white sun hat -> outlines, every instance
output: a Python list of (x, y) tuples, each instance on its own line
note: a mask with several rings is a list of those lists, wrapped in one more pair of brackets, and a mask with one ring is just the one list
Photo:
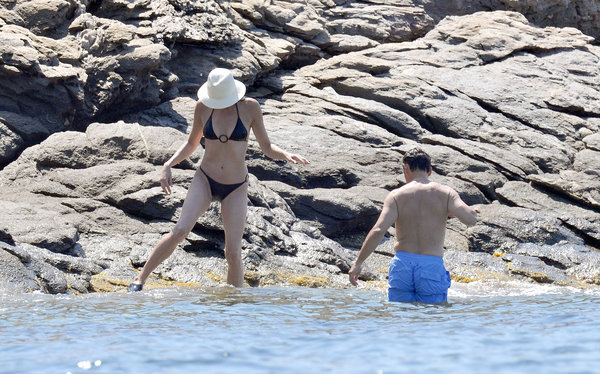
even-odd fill
[(241, 82), (234, 79), (230, 70), (221, 68), (214, 68), (209, 74), (207, 81), (202, 85), (198, 91), (198, 98), (205, 106), (215, 109), (221, 109), (229, 107), (239, 101), (244, 95), (246, 91), (245, 85)]

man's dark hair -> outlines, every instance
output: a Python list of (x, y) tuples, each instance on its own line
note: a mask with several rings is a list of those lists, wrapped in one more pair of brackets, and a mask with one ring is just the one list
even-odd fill
[(431, 169), (431, 160), (429, 155), (419, 148), (415, 148), (410, 150), (404, 155), (403, 159), (403, 163), (407, 164), (411, 171), (420, 170), (429, 172)]

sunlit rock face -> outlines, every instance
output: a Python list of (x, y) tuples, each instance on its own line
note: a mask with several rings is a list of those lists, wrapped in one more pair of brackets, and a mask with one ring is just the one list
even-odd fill
[[(87, 2), (70, 0), (40, 1), (0, 0), (0, 289), (15, 292), (77, 293), (118, 290), (128, 283), (162, 235), (169, 232), (177, 220), (187, 188), (203, 155), (201, 148), (173, 172), (176, 185), (173, 195), (163, 196), (158, 179), (161, 166), (186, 139), (193, 122), (195, 93), (213, 67), (227, 67), (248, 86), (248, 95), (260, 101), (271, 140), (283, 148), (309, 157), (311, 166), (302, 167), (266, 159), (251, 135), (247, 160), (250, 173), (248, 222), (242, 243), (248, 285), (293, 284), (316, 287), (345, 287), (347, 272), (388, 191), (404, 185), (401, 163), (404, 152), (418, 145), (430, 154), (433, 161), (432, 180), (453, 186), (467, 203), (479, 209), (479, 223), (470, 229), (450, 218), (446, 238), (446, 263), (455, 280), (498, 278), (587, 287), (600, 284), (599, 268), (600, 228), (600, 50), (592, 36), (598, 36), (598, 5), (592, 1), (319, 1), (115, 1)], [(218, 203), (198, 221), (192, 233), (156, 271), (148, 286), (168, 285), (177, 282), (210, 286), (224, 283), (226, 266), (223, 254), (224, 240)], [(362, 278), (375, 287), (383, 287), (394, 242), (393, 232), (367, 262)]]

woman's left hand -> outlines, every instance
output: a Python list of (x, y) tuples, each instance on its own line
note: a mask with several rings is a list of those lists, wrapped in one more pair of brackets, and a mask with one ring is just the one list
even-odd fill
[(300, 155), (287, 153), (286, 156), (287, 161), (289, 161), (295, 164), (300, 163), (306, 165), (310, 164), (310, 161), (304, 157)]

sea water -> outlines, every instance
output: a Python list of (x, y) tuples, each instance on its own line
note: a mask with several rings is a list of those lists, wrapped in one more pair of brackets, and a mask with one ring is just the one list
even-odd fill
[(0, 373), (348, 373), (600, 373), (600, 293), (596, 290), (578, 290), (570, 288), (490, 281), (452, 285), (447, 305), (425, 305), (388, 302), (384, 291), (357, 289), (314, 289), (294, 287), (252, 288), (237, 289), (229, 287), (156, 289), (133, 294), (117, 293), (64, 296), (33, 294), (0, 296)]

